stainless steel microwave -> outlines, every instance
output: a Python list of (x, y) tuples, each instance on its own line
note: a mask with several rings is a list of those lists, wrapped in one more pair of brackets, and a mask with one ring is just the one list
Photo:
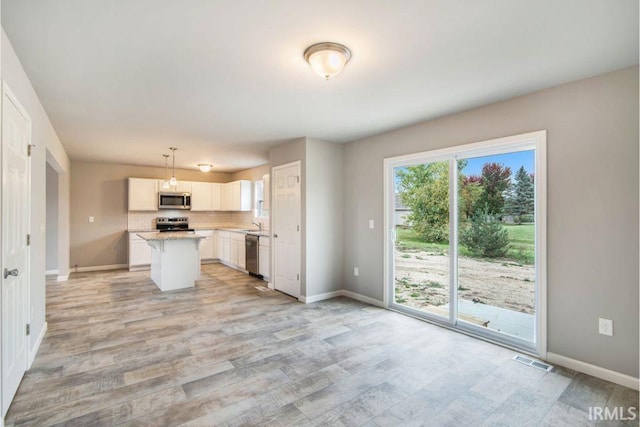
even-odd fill
[(159, 195), (158, 208), (161, 209), (184, 210), (191, 210), (191, 193), (180, 193), (164, 192), (160, 192)]

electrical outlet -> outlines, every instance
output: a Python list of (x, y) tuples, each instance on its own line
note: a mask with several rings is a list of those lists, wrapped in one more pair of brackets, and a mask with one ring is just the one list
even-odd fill
[(599, 318), (599, 333), (603, 335), (609, 336), (613, 336), (613, 321), (609, 319)]
[(374, 229), (374, 221), (375, 220), (371, 219), (369, 221), (369, 227), (370, 229)]
[(89, 216), (89, 223), (94, 223), (94, 216)]
[(354, 276), (359, 276), (359, 269), (358, 267), (354, 267)]

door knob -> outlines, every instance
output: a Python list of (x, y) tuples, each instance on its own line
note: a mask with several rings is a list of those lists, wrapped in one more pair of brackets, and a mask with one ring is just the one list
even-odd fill
[(278, 238), (278, 235), (276, 234), (274, 234), (274, 238)]
[(6, 267), (4, 270), (4, 277), (5, 279), (11, 276), (17, 277), (19, 273), (18, 269), (16, 269), (8, 270)]

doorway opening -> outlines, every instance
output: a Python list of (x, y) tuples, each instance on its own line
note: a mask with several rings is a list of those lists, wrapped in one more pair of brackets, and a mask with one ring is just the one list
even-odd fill
[(386, 304), (388, 308), (431, 321), (543, 357), (546, 352), (546, 171), (546, 133), (542, 131), (527, 134), (389, 159), (385, 159), (386, 188), (385, 237), (386, 269)]

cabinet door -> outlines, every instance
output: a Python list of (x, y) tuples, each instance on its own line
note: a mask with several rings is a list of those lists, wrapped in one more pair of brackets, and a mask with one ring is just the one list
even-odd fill
[(223, 260), (226, 262), (231, 262), (231, 242), (229, 238), (224, 238), (223, 241)]
[(224, 247), (225, 239), (218, 236), (218, 247), (217, 256), (220, 260), (225, 261), (226, 261)]
[(218, 211), (222, 210), (222, 188), (223, 184), (215, 183), (211, 183), (211, 196), (212, 204), (211, 206), (213, 211)]
[(182, 181), (178, 180), (178, 184), (176, 187), (172, 187), (171, 191), (181, 193), (191, 193), (192, 191), (192, 182), (188, 181)]
[(236, 265), (237, 265), (242, 268), (246, 268), (246, 249), (245, 242), (243, 239), (242, 241), (238, 241), (237, 252), (237, 261)]
[(212, 256), (213, 259), (217, 259), (220, 257), (219, 252), (219, 241), (218, 236), (216, 231), (213, 231), (211, 238), (213, 247)]
[(231, 239), (230, 244), (230, 257), (229, 262), (235, 265), (238, 265), (238, 241), (234, 239)]
[(129, 178), (128, 193), (128, 211), (158, 211), (158, 191), (157, 180), (151, 179)]
[(270, 276), (270, 246), (259, 245), (259, 274), (263, 276), (264, 278), (268, 279)]
[(221, 184), (222, 195), (221, 200), (221, 210), (226, 211), (232, 211), (232, 183)]
[(201, 240), (199, 249), (200, 255), (201, 260), (209, 260), (214, 258), (214, 247), (213, 234), (211, 230), (204, 230), (200, 231), (196, 231), (197, 235), (205, 237), (205, 238)]
[(235, 181), (231, 183), (231, 209), (229, 210), (236, 211), (241, 211), (241, 185), (240, 181)]
[(129, 248), (129, 265), (132, 266), (150, 265), (152, 256), (151, 252), (151, 248), (146, 241), (139, 238), (131, 238)]
[(192, 189), (191, 204), (191, 211), (213, 211), (212, 187), (212, 183), (200, 182), (193, 182), (191, 185)]
[(253, 181), (243, 180), (239, 182), (239, 201), (237, 210), (242, 211), (251, 211), (253, 206), (252, 193), (253, 195)]

